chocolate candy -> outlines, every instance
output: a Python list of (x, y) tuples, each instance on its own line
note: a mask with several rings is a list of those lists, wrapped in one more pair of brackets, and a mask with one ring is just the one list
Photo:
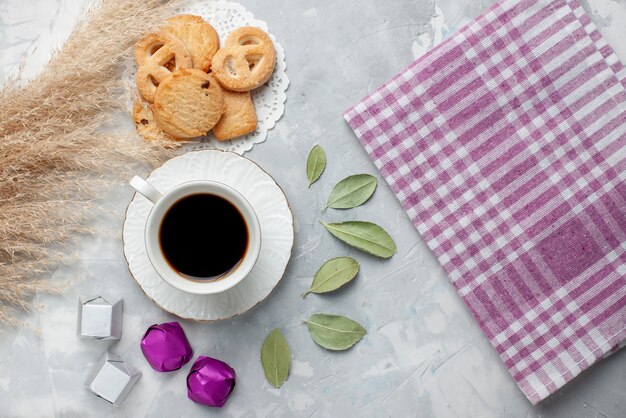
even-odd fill
[(188, 397), (194, 402), (213, 407), (222, 407), (226, 402), (235, 386), (235, 371), (227, 364), (219, 360), (212, 358), (203, 356), (199, 356), (193, 365), (187, 377)]
[(159, 372), (168, 372), (180, 369), (184, 365), (190, 361), (193, 355), (193, 351), (185, 334), (181, 326), (178, 322), (170, 322), (157, 325), (150, 326), (142, 338), (140, 346), (143, 353), (146, 359), (153, 369)]

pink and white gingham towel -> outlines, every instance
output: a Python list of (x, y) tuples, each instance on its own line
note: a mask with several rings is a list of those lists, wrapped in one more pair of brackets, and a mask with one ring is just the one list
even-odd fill
[(494, 6), (346, 112), (344, 116), (399, 199), (413, 223), (438, 258), (456, 288), (525, 395), (536, 404), (598, 360), (617, 348), (626, 335), (626, 71), (580, 6), (572, 0), (505, 0)]

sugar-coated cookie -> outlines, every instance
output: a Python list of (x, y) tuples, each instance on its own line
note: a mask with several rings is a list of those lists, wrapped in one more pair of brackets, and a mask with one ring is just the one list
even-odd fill
[(156, 91), (156, 87), (167, 77), (171, 74), (172, 70), (191, 67), (192, 63), (191, 56), (181, 40), (167, 32), (160, 32), (146, 35), (137, 42), (134, 52), (135, 60), (138, 65), (136, 76), (136, 81), (139, 92), (143, 99), (151, 103), (153, 102)]
[(192, 138), (204, 135), (213, 128), (223, 114), (224, 104), (222, 90), (217, 81), (210, 75), (200, 70), (194, 69), (182, 69), (173, 72), (159, 84), (156, 91), (152, 108), (156, 122), (163, 131), (175, 137), (185, 139)]
[(232, 139), (246, 134), (255, 131), (257, 124), (257, 118), (250, 92), (233, 92), (226, 89), (222, 90), (225, 108), (223, 115), (213, 129), (213, 133), (215, 138), (219, 141)]
[(208, 72), (211, 66), (211, 60), (219, 48), (219, 36), (213, 27), (199, 16), (184, 14), (172, 17), (168, 19), (164, 30), (172, 34), (181, 40), (188, 50), (191, 56), (193, 68)]
[(228, 36), (223, 46), (213, 57), (211, 69), (214, 76), (224, 88), (234, 91), (248, 91), (263, 85), (271, 76), (275, 65), (276, 53), (271, 39), (267, 33), (257, 27), (240, 27), (231, 32)]

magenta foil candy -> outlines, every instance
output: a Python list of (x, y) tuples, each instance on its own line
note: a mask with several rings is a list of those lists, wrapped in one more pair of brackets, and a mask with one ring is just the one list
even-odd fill
[(188, 397), (194, 402), (213, 407), (223, 407), (235, 386), (235, 380), (236, 376), (235, 372), (228, 364), (216, 359), (200, 355), (193, 365), (187, 377)]
[(192, 359), (193, 351), (185, 334), (181, 326), (178, 322), (170, 322), (157, 325), (153, 325), (148, 328), (141, 341), (141, 349), (146, 359), (153, 369), (159, 372), (168, 372), (180, 369), (184, 365)]

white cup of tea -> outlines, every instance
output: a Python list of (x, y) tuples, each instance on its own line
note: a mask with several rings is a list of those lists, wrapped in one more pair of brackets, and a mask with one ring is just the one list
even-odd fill
[(195, 294), (213, 294), (225, 291), (240, 283), (250, 272), (258, 259), (261, 247), (261, 231), (259, 221), (251, 204), (238, 192), (229, 186), (219, 182), (201, 180), (182, 183), (163, 193), (136, 175), (130, 182), (131, 187), (154, 204), (147, 218), (145, 230), (146, 251), (151, 263), (161, 278), (170, 285), (182, 291)]

